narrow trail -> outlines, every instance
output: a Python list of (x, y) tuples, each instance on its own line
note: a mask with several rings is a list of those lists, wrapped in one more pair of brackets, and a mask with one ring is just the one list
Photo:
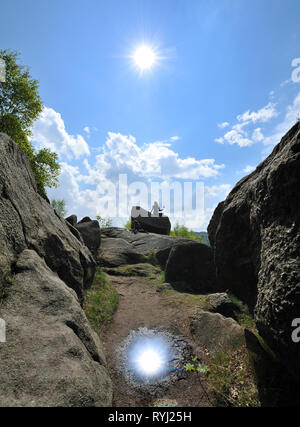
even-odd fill
[(131, 331), (144, 327), (167, 331), (173, 334), (182, 336), (190, 347), (191, 355), (196, 355), (201, 359), (205, 358), (205, 352), (191, 336), (189, 328), (190, 317), (196, 306), (186, 304), (177, 306), (168, 299), (164, 292), (158, 292), (158, 277), (117, 276), (108, 274), (108, 278), (119, 294), (119, 304), (116, 312), (111, 322), (103, 326), (100, 336), (105, 348), (109, 367), (114, 386), (114, 406), (121, 406), (211, 406), (205, 391), (205, 381), (201, 376), (201, 383), (196, 372), (183, 372), (182, 377), (169, 385), (167, 389), (158, 387), (154, 392), (141, 391), (128, 382), (120, 369), (118, 357), (118, 348), (127, 337)]

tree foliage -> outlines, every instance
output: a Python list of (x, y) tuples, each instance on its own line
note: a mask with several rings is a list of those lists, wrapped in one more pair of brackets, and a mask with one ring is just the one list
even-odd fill
[(36, 152), (28, 138), (31, 134), (31, 126), (42, 110), (43, 105), (38, 92), (38, 81), (31, 78), (27, 68), (17, 63), (19, 53), (6, 50), (0, 50), (0, 57), (5, 61), (6, 69), (6, 77), (5, 82), (0, 82), (0, 131), (10, 136), (21, 148), (28, 155), (35, 178), (39, 194), (46, 198), (45, 187), (54, 187), (58, 185), (58, 179), (60, 171), (60, 167), (57, 154), (46, 148)]
[[(17, 117), (10, 113), (0, 116), (0, 132), (6, 133), (8, 135), (17, 143), (28, 156), (31, 161), (34, 157), (34, 149), (29, 141), (26, 133), (23, 129), (21, 123)], [(1, 89), (1, 83), (0, 86)]]
[(108, 228), (112, 227), (113, 220), (111, 219), (113, 218), (104, 218), (99, 215), (97, 216), (96, 217), (96, 218), (99, 222), (101, 228)]
[(175, 236), (193, 239), (198, 241), (201, 243), (205, 243), (203, 237), (196, 234), (191, 230), (189, 230), (186, 226), (182, 225), (181, 225), (177, 222), (173, 229), (170, 233), (171, 236)]
[(65, 200), (62, 199), (60, 200), (53, 199), (51, 202), (51, 206), (55, 209), (60, 216), (65, 217), (67, 213), (66, 207), (66, 203)]
[(23, 66), (17, 63), (17, 60), (19, 56), (18, 52), (7, 50), (0, 50), (0, 57), (5, 61), (6, 71), (5, 82), (2, 82), (0, 86), (0, 116), (4, 116), (8, 114), (12, 114), (18, 118), (24, 132), (30, 135), (30, 129), (34, 120), (38, 117), (42, 110), (43, 106), (38, 90), (39, 85), (38, 81), (31, 78), (28, 67)]

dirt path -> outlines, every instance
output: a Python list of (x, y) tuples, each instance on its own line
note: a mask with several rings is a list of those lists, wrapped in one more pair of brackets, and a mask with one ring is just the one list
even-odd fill
[(153, 393), (148, 393), (136, 388), (128, 382), (119, 370), (118, 348), (129, 334), (133, 330), (143, 327), (152, 328), (166, 331), (184, 336), (186, 341), (191, 348), (191, 354), (196, 355), (202, 360), (206, 353), (194, 340), (189, 331), (190, 316), (195, 307), (191, 305), (177, 306), (171, 303), (164, 292), (157, 292), (157, 277), (148, 278), (129, 276), (131, 277), (108, 275), (110, 282), (117, 290), (119, 294), (119, 305), (112, 322), (103, 327), (100, 336), (106, 351), (109, 367), (114, 384), (114, 406), (140, 406), (171, 405), (171, 401), (176, 401), (177, 406), (210, 406), (209, 400), (203, 391), (204, 380), (199, 381), (197, 373), (184, 373), (182, 378), (173, 383), (166, 389), (158, 389)]

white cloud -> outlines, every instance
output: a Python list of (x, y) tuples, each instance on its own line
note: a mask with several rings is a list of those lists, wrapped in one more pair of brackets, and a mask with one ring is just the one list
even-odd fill
[(231, 145), (236, 144), (240, 146), (240, 147), (244, 147), (253, 145), (254, 141), (253, 141), (248, 138), (247, 139), (247, 134), (245, 131), (241, 130), (240, 132), (234, 129), (231, 130), (224, 135), (224, 139)]
[(226, 198), (232, 187), (228, 184), (220, 184), (222, 185), (206, 186), (205, 187), (205, 193), (207, 197), (217, 197), (221, 195), (223, 195), (224, 198)]
[(256, 168), (255, 166), (247, 165), (243, 170), (244, 173), (248, 174), (254, 171)]
[(90, 128), (87, 126), (85, 126), (83, 130), (85, 131), (83, 132), (86, 132), (89, 136), (91, 131)]
[(80, 135), (74, 136), (69, 134), (66, 130), (65, 125), (60, 113), (51, 108), (44, 107), (43, 111), (34, 125), (32, 139), (33, 143), (39, 147), (46, 147), (60, 155), (64, 155), (69, 159), (74, 157), (77, 159), (84, 155), (89, 155), (90, 153), (88, 145), (84, 138)]
[(218, 137), (220, 138), (215, 138), (214, 141), (218, 143), (223, 144), (224, 142), (224, 138), (222, 137)]
[(254, 130), (252, 134), (252, 138), (255, 142), (259, 142), (263, 140), (264, 138), (264, 136), (261, 131), (261, 128), (258, 128), (254, 129)]
[(291, 79), (288, 79), (280, 83), (280, 87), (281, 87), (285, 86), (291, 82)]
[(249, 110), (244, 113), (237, 116), (237, 120), (243, 122), (248, 121), (252, 121), (253, 123), (260, 122), (264, 122), (264, 123), (277, 116), (278, 114), (275, 107), (275, 104), (270, 102), (265, 106), (256, 112), (250, 112), (250, 110)]
[(275, 91), (273, 90), (272, 89), (269, 93), (269, 98), (273, 99), (275, 96)]
[(284, 118), (275, 128), (273, 132), (270, 136), (264, 138), (264, 145), (266, 145), (269, 147), (263, 152), (264, 156), (269, 154), (271, 150), (276, 144), (280, 142), (281, 139), (286, 133), (296, 122), (297, 118), (300, 113), (300, 91), (294, 99), (292, 104), (287, 107), (286, 112)]
[(264, 137), (262, 133), (261, 128), (257, 128), (252, 131), (252, 135), (250, 139), (249, 133), (246, 129), (247, 126), (252, 125), (259, 122), (263, 123), (267, 122), (278, 115), (274, 103), (269, 102), (267, 105), (255, 112), (251, 112), (249, 110), (237, 116), (238, 123), (232, 126), (230, 130), (221, 137), (215, 139), (215, 142), (222, 143), (226, 142), (231, 145), (235, 144), (241, 147), (248, 147), (254, 144), (254, 143), (262, 141)]
[(199, 160), (192, 157), (186, 158), (182, 158), (174, 151), (170, 148), (171, 144), (164, 142), (157, 142), (145, 144), (141, 147), (137, 145), (136, 140), (133, 136), (128, 136), (117, 133), (109, 132), (102, 153), (96, 156), (96, 160), (95, 164), (92, 168), (87, 161), (85, 163), (90, 173), (88, 179), (89, 183), (99, 181), (104, 175), (112, 179), (116, 174), (125, 173), (131, 178), (151, 178), (168, 179), (172, 178), (183, 179), (197, 180), (201, 177), (206, 178), (217, 176), (220, 169), (224, 168), (223, 164), (220, 165), (216, 164), (214, 159), (203, 159)]
[(224, 128), (228, 127), (229, 126), (229, 122), (225, 122), (218, 124), (218, 127), (223, 129)]

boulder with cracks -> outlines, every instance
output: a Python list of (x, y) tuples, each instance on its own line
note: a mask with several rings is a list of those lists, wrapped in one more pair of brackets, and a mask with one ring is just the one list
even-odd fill
[(6, 322), (7, 328), (6, 332), (7, 342), (1, 344), (0, 361), (0, 406), (110, 406), (112, 401), (112, 385), (106, 367), (104, 352), (98, 337), (91, 327), (79, 303), (75, 292), (60, 279), (57, 274), (51, 271), (44, 261), (35, 251), (26, 249), (21, 254), (15, 266), (15, 274), (6, 296), (1, 305), (0, 315)]

